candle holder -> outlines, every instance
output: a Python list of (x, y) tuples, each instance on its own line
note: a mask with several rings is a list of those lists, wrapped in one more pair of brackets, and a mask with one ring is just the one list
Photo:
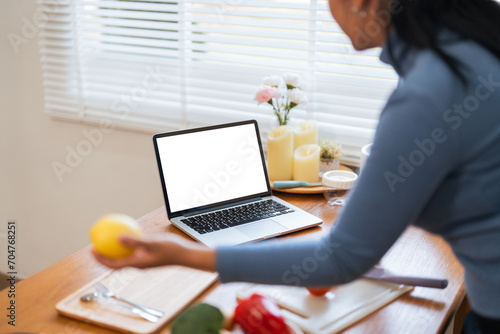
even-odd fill
[(329, 205), (334, 206), (345, 206), (347, 200), (347, 196), (350, 190), (354, 185), (358, 177), (355, 173), (347, 171), (338, 170), (326, 172), (322, 177), (322, 182), (324, 190), (323, 193), (326, 200)]

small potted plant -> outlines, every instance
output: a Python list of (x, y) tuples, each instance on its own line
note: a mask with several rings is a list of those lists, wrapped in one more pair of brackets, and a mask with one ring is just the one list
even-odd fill
[(339, 158), (344, 154), (340, 145), (333, 141), (324, 139), (320, 141), (319, 145), (320, 147), (320, 177), (325, 171), (336, 170), (340, 168), (340, 162)]

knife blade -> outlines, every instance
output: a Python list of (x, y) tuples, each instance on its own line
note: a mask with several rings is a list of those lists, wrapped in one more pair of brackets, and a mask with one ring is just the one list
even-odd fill
[(392, 283), (399, 284), (417, 286), (425, 287), (442, 289), (446, 288), (448, 284), (448, 280), (444, 279), (422, 277), (408, 276), (403, 276), (395, 275), (387, 271), (381, 267), (374, 267), (362, 276), (380, 280)]

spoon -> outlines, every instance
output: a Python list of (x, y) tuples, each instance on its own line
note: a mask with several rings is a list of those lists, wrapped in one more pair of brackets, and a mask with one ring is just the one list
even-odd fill
[[(155, 316), (141, 310), (137, 308), (121, 302), (111, 299), (107, 299), (107, 302), (111, 303), (115, 305), (121, 306), (128, 309), (139, 316), (151, 322), (158, 322), (159, 318)], [(101, 293), (97, 292), (93, 292), (84, 295), (80, 297), (80, 300), (84, 302), (89, 302), (102, 298), (103, 296)]]

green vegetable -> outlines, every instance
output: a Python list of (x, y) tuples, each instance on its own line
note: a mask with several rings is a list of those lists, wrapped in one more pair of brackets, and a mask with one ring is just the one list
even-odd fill
[(175, 320), (172, 327), (172, 334), (219, 334), (223, 324), (224, 319), (223, 315), (219, 309), (206, 303), (201, 303), (193, 306), (180, 313)]

